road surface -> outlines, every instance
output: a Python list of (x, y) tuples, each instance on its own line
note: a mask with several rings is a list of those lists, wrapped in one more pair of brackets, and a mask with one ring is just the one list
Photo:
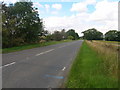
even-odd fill
[(81, 45), (82, 41), (83, 40), (78, 40), (80, 41), (76, 41), (59, 44), (42, 47), (16, 52), (5, 54), (3, 54), (2, 66), (0, 68), (2, 68), (2, 84), (3, 88), (50, 88), (48, 87), (54, 88), (58, 88), (63, 82), (69, 70), (69, 68), (73, 61)]

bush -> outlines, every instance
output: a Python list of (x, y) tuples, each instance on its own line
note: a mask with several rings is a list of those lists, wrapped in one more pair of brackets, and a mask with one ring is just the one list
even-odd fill
[(38, 37), (41, 39), (39, 40), (46, 40), (46, 38), (47, 37), (43, 36)]
[(24, 40), (20, 38), (13, 38), (15, 39), (11, 39), (7, 41), (8, 40), (5, 41), (4, 39), (2, 46), (3, 48), (7, 48), (17, 46), (23, 45), (24, 44)]
[(74, 40), (74, 37), (72, 36), (68, 36), (67, 39), (72, 40)]
[(46, 37), (46, 41), (50, 41), (53, 40), (53, 35), (47, 35)]
[(47, 41), (45, 40), (40, 40), (40, 43), (45, 43)]

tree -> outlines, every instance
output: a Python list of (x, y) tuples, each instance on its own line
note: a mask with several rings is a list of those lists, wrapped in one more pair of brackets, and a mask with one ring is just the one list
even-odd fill
[(118, 31), (118, 40), (116, 40), (120, 42), (120, 31)]
[(40, 20), (37, 10), (38, 9), (33, 7), (33, 3), (31, 2), (18, 2), (13, 5), (13, 4), (8, 5), (10, 6), (6, 6), (3, 2), (2, 5), (2, 17), (3, 15), (2, 22), (3, 20), (2, 24), (3, 30), (2, 28), (3, 38), (3, 48), (6, 47), (11, 47), (16, 46), (27, 43), (33, 43), (38, 42), (39, 38), (39, 35), (42, 35), (42, 32), (44, 32), (43, 22), (41, 18)]
[(72, 40), (75, 38), (72, 36), (68, 36), (67, 39)]
[(57, 31), (56, 30), (53, 34), (53, 40), (59, 41), (63, 39), (62, 38), (61, 32)]
[(78, 33), (75, 33), (75, 39), (79, 39), (79, 37)]
[(38, 41), (38, 34), (41, 35), (41, 34), (44, 30), (43, 26), (43, 22), (41, 18), (40, 20), (37, 10), (38, 9), (33, 7), (33, 3), (31, 2), (17, 2), (16, 4), (15, 2), (14, 9), (14, 13), (16, 17), (17, 15), (18, 22), (17, 27), (19, 27), (19, 29), (20, 29), (18, 34), (19, 34), (21, 35), (22, 33), (22, 37), (25, 41), (25, 42), (29, 43)]
[(61, 30), (62, 40), (63, 40), (67, 38), (67, 37), (65, 29), (63, 29)]
[(46, 41), (52, 41), (53, 39), (53, 35), (52, 34), (48, 34), (46, 37)]
[(19, 39), (17, 43), (14, 42), (16, 41), (15, 34), (16, 34), (15, 31), (17, 28), (16, 29), (15, 25), (17, 21), (16, 20), (16, 16), (13, 15), (13, 7), (12, 3), (11, 6), (10, 4), (8, 8), (6, 5), (7, 4), (2, 3), (2, 17), (3, 15), (2, 22), (2, 42), (3, 46), (2, 44), (3, 48), (6, 47), (13, 47), (11, 46), (15, 45), (19, 43)]
[(118, 36), (119, 32), (116, 30), (111, 30), (105, 33), (105, 40), (110, 41), (118, 41)]
[(66, 32), (67, 36), (72, 36), (73, 38), (73, 40), (78, 39), (79, 39), (79, 37), (78, 33), (76, 33), (74, 29), (71, 29)]
[(86, 30), (83, 32), (82, 33), (84, 34), (83, 38), (89, 40), (102, 40), (103, 38), (103, 33), (99, 31), (98, 31), (94, 28)]

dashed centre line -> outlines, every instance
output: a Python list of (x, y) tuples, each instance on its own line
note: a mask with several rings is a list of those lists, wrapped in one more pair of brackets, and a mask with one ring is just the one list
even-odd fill
[(62, 48), (68, 45), (64, 45), (57, 48)]
[(63, 71), (67, 68), (65, 67), (61, 70)]
[(0, 67), (1, 68), (2, 68), (15, 64), (17, 62), (13, 62), (11, 63), (10, 63)]
[[(50, 50), (43, 52), (40, 53), (35, 55), (35, 56), (39, 56), (52, 51), (56, 49), (50, 49)], [(57, 48), (61, 48), (71, 45), (71, 44), (66, 44), (68, 45), (64, 45)], [(75, 43), (71, 43), (73, 44)]]
[(38, 54), (34, 55), (37, 56), (50, 52), (56, 49), (51, 49), (49, 50)]
[[(50, 50), (43, 52), (40, 53), (35, 55), (36, 56), (42, 55), (52, 51), (56, 49), (50, 49)], [(14, 62), (1, 66), (0, 67), (1, 68), (7, 67), (16, 63), (17, 62)], [(57, 48), (61, 48), (71, 45), (71, 44), (66, 44), (68, 45), (64, 45)], [(65, 67), (61, 70), (63, 71), (67, 68)], [(29, 59), (29, 57), (25, 58), (28, 59)], [(75, 43), (71, 43), (73, 44)]]

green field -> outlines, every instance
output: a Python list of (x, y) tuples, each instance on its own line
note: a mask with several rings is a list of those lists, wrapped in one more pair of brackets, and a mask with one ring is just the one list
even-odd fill
[(65, 40), (61, 41), (53, 41), (42, 43), (32, 44), (19, 46), (17, 47), (8, 48), (2, 49), (2, 53), (6, 53), (18, 51), (29, 49), (40, 47), (45, 46), (56, 44), (67, 42), (70, 42), (72, 40)]
[(81, 47), (75, 60), (70, 71), (68, 78), (65, 84), (65, 87), (68, 88), (115, 88), (119, 87), (116, 85), (118, 84), (117, 79), (116, 77), (113, 77), (108, 74), (107, 73), (105, 69), (103, 64), (103, 60), (98, 56), (97, 52), (92, 49), (86, 42), (84, 42)]

